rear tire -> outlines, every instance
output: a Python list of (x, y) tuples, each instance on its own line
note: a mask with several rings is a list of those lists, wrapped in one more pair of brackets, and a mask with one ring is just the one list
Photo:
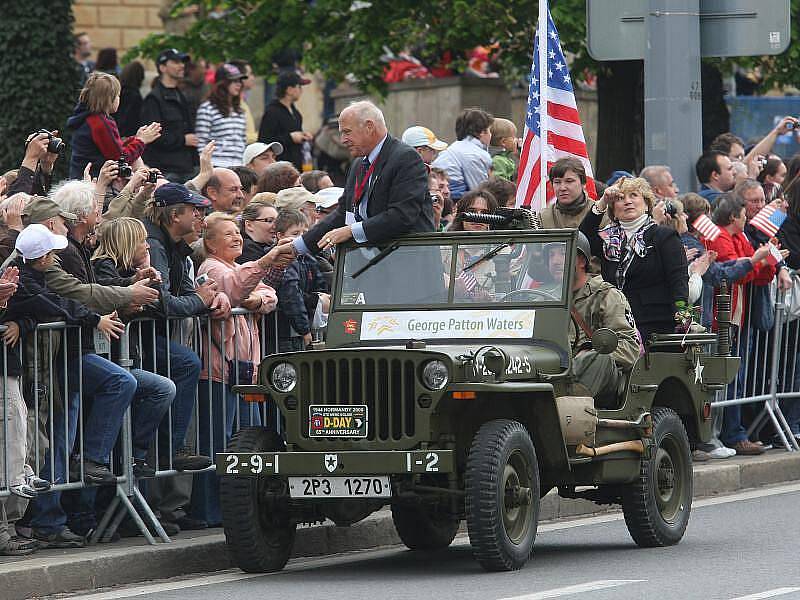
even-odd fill
[(660, 407), (652, 410), (654, 446), (649, 460), (642, 459), (639, 478), (633, 483), (623, 487), (622, 506), (626, 524), (633, 540), (641, 547), (658, 547), (676, 544), (682, 539), (689, 521), (693, 491), (693, 478), (689, 440), (684, 426), (679, 416), (672, 409)]
[[(267, 484), (279, 478), (272, 476), (246, 477), (224, 476), (220, 478), (220, 496), (223, 524), (227, 546), (235, 564), (245, 572), (252, 573), (279, 571), (284, 567), (290, 555), (295, 535), (296, 524), (290, 522), (288, 516), (288, 498), (267, 498)], [(282, 451), (285, 445), (278, 434), (263, 428), (244, 428), (233, 436), (228, 448), (229, 452), (265, 452)]]
[(540, 490), (538, 466), (534, 447), (527, 429), (517, 421), (497, 419), (484, 424), (475, 435), (468, 455), (465, 480), (467, 525), (474, 556), (484, 569), (491, 571), (519, 570), (529, 559), (533, 549), (538, 523)]
[(458, 531), (460, 521), (448, 515), (438, 515), (421, 506), (397, 505), (393, 504), (391, 508), (394, 526), (402, 542), (411, 550), (437, 550), (446, 548), (450, 545)]

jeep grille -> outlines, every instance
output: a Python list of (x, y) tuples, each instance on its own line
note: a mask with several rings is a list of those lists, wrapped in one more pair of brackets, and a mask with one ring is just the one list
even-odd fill
[(368, 426), (367, 441), (387, 441), (413, 437), (415, 433), (415, 400), (417, 385), (414, 361), (408, 360), (377, 358), (338, 358), (334, 359), (302, 361), (299, 366), (299, 383), (302, 437), (308, 439), (309, 405), (314, 404), (366, 405), (368, 409)]

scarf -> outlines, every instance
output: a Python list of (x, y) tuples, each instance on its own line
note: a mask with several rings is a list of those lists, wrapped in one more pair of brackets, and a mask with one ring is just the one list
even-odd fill
[(647, 255), (648, 247), (644, 239), (644, 233), (656, 224), (650, 215), (645, 214), (632, 221), (612, 223), (598, 232), (603, 244), (603, 253), (606, 260), (619, 263), (616, 272), (616, 282), (618, 289), (622, 290), (624, 286), (626, 273), (635, 255), (643, 258)]
[(567, 205), (562, 205), (561, 203), (557, 202), (555, 207), (562, 213), (568, 215), (572, 215), (572, 216), (580, 214), (586, 206), (587, 200), (585, 193), (582, 193), (579, 198)]

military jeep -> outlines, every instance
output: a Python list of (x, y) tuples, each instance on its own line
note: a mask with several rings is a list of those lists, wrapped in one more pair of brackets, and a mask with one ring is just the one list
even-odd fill
[[(234, 436), (226, 452), (217, 454), (224, 530), (235, 563), (247, 573), (281, 570), (289, 558), (297, 524), (330, 521), (346, 527), (389, 504), (399, 538), (412, 550), (442, 550), (452, 542), (463, 519), (476, 560), (488, 571), (520, 569), (532, 555), (541, 498), (555, 487), (563, 497), (584, 497), (599, 503), (621, 504), (629, 533), (640, 547), (672, 545), (683, 537), (693, 500), (690, 440), (707, 441), (711, 434), (711, 396), (733, 379), (738, 366), (727, 339), (729, 296), (718, 296), (720, 334), (698, 333), (653, 335), (616, 394), (592, 399), (576, 382), (571, 371), (570, 312), (577, 232), (570, 230), (421, 233), (378, 248), (349, 245), (339, 247), (326, 341), (307, 351), (268, 356), (259, 366), (257, 385), (238, 387), (239, 392), (259, 396), (280, 410), (280, 427), (243, 429)], [(617, 347), (614, 332), (598, 330), (592, 339), (596, 351), (610, 353)], [(555, 250), (564, 260), (550, 260)]]

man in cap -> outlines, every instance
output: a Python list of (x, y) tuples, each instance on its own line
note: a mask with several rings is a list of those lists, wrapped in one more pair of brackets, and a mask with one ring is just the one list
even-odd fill
[[(612, 284), (592, 275), (590, 269), (591, 252), (588, 240), (583, 233), (578, 232), (577, 247), (574, 273), (572, 278), (573, 304), (571, 308), (572, 319), (570, 324), (569, 335), (573, 357), (573, 372), (577, 380), (593, 397), (616, 398), (624, 381), (624, 373), (631, 368), (639, 356), (639, 341), (632, 312), (625, 296)], [(617, 334), (619, 344), (611, 354), (601, 354), (592, 347), (591, 339), (594, 332), (601, 328), (609, 328)]]
[(319, 190), (314, 196), (316, 218), (315, 222), (324, 218), (329, 214), (333, 212), (344, 192), (344, 188), (338, 187), (327, 187)]
[(267, 166), (276, 162), (278, 156), (283, 153), (283, 146), (278, 142), (273, 141), (268, 143), (256, 142), (248, 145), (243, 153), (242, 164), (251, 169), (260, 177), (263, 173)]
[(420, 155), (425, 164), (429, 165), (433, 162), (440, 152), (448, 147), (447, 143), (440, 141), (430, 129), (420, 126), (413, 126), (405, 130), (402, 136), (402, 141), (415, 149)]
[[(124, 416), (136, 392), (136, 381), (128, 371), (96, 354), (91, 334), (84, 331), (82, 338), (74, 331), (65, 333), (65, 351), (70, 359), (66, 361), (69, 382), (63, 407), (52, 412), (53, 452), (46, 455), (42, 473), (54, 473), (54, 484), (66, 481), (68, 467), (70, 480), (83, 479), (90, 483), (111, 485), (117, 481), (109, 466), (110, 457)], [(14, 266), (20, 270), (19, 291), (10, 303), (6, 315), (14, 336), (19, 337), (21, 323), (31, 320), (37, 322), (64, 321), (96, 329), (108, 336), (117, 337), (125, 328), (113, 312), (102, 317), (79, 303), (56, 294), (47, 286), (46, 273), (55, 263), (55, 251), (66, 249), (68, 242), (63, 235), (55, 234), (42, 224), (33, 224), (26, 227), (17, 238)], [(71, 547), (84, 545), (83, 531), (73, 532), (67, 525), (67, 516), (62, 505), (59, 491), (39, 496), (33, 502), (31, 524), (35, 538), (45, 547)], [(82, 431), (81, 462), (73, 461), (66, 467), (76, 440), (78, 422), (83, 414)], [(81, 494), (81, 504), (87, 501), (86, 511), (93, 516), (93, 496)], [(93, 398), (81, 409), (81, 388), (84, 396)], [(56, 377), (60, 382), (65, 374), (60, 371)]]
[(209, 199), (212, 210), (232, 214), (241, 211), (245, 203), (245, 195), (241, 182), (237, 173), (232, 170), (227, 168), (218, 167), (213, 169), (212, 175), (202, 190), (202, 194)]
[(195, 170), (194, 164), (198, 140), (194, 132), (194, 118), (190, 112), (188, 101), (178, 87), (184, 75), (189, 56), (173, 48), (160, 53), (156, 62), (159, 75), (151, 91), (142, 102), (141, 123), (160, 122), (162, 127), (161, 137), (147, 146), (143, 158), (148, 166), (159, 169), (168, 180), (182, 183), (192, 178)]
[(280, 213), (280, 209), (289, 208), (300, 210), (305, 216), (310, 227), (316, 220), (316, 203), (314, 194), (313, 194), (301, 186), (297, 186), (278, 191), (274, 206)]
[(268, 104), (264, 111), (259, 132), (259, 142), (277, 141), (282, 145), (285, 154), (283, 159), (292, 163), (298, 170), (302, 172), (303, 164), (302, 146), (305, 141), (311, 143), (313, 135), (309, 132), (303, 130), (303, 119), (295, 104), (300, 98), (302, 94), (302, 87), (312, 82), (300, 76), (297, 72), (282, 72), (278, 77), (276, 85), (276, 98)]

